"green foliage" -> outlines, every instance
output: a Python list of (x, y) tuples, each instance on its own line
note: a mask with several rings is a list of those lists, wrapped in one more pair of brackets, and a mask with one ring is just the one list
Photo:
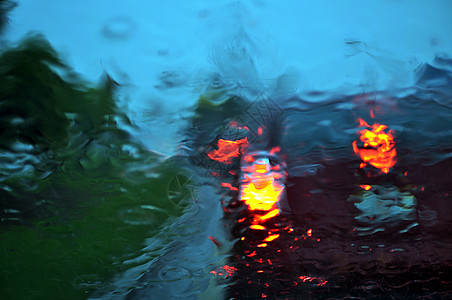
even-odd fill
[(110, 278), (124, 267), (122, 262), (140, 253), (144, 240), (156, 234), (166, 222), (182, 213), (182, 209), (168, 201), (167, 184), (174, 176), (182, 172), (178, 166), (145, 149), (120, 124), (132, 126), (126, 115), (118, 108), (115, 99), (116, 83), (107, 75), (97, 88), (84, 82), (67, 66), (63, 63), (47, 41), (39, 36), (32, 36), (23, 41), (20, 46), (3, 52), (0, 56), (0, 199), (0, 299), (82, 299), (95, 290), (104, 287)]
[[(17, 211), (22, 215), (48, 217), (52, 215), (51, 210), (73, 204), (80, 198), (79, 191), (85, 192), (82, 187), (91, 186), (89, 191), (94, 194), (105, 192), (105, 186), (99, 183), (124, 180), (130, 164), (153, 164), (157, 159), (154, 154), (146, 153), (142, 146), (134, 142), (128, 133), (117, 125), (120, 120), (124, 123), (129, 122), (126, 116), (118, 110), (114, 98), (115, 83), (107, 76), (99, 87), (95, 88), (83, 83), (63, 64), (49, 44), (41, 37), (34, 36), (27, 39), (19, 47), (4, 52), (0, 57), (0, 79), (2, 83), (0, 87), (0, 126), (2, 133), (0, 139), (2, 182), (2, 193), (7, 201), (1, 202), (1, 208)], [(63, 191), (69, 188), (76, 189), (75, 193), (67, 193), (62, 197), (55, 191)], [(134, 156), (125, 149), (125, 145), (134, 150)], [(42, 209), (44, 205), (55, 205), (52, 209)], [(63, 76), (72, 79), (66, 81)], [(94, 179), (97, 184), (91, 184)]]

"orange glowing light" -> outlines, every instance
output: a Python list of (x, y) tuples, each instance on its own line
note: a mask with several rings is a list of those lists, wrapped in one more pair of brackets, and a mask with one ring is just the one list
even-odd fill
[(280, 152), (281, 151), (281, 147), (279, 146), (275, 146), (277, 147), (273, 147), (270, 151), (270, 155), (275, 155), (275, 154)]
[[(284, 176), (278, 172), (282, 169), (274, 170), (275, 164), (271, 163), (271, 159), (266, 152), (261, 151), (254, 153), (247, 153), (242, 159), (240, 187), (240, 194), (239, 198), (249, 209), (251, 218), (249, 228), (256, 230), (267, 230), (266, 222), (270, 219), (280, 214), (280, 210), (277, 204), (279, 200), (283, 197), (285, 189), (283, 182)], [(269, 243), (280, 237), (280, 234), (270, 229), (267, 236), (255, 247), (262, 248), (267, 247)], [(275, 152), (280, 151), (278, 146), (271, 150)], [(263, 263), (262, 258), (260, 263)], [(248, 256), (254, 255), (253, 253)]]
[(222, 244), (218, 242), (213, 236), (209, 236), (209, 238), (216, 246), (220, 247), (221, 245)]
[(360, 164), (361, 168), (365, 167), (367, 163), (379, 169), (384, 173), (388, 173), (390, 168), (394, 166), (396, 162), (396, 150), (394, 146), (393, 133), (392, 129), (386, 133), (387, 126), (375, 123), (371, 126), (362, 119), (358, 119), (361, 127), (367, 127), (373, 130), (364, 129), (360, 131), (360, 139), (363, 144), (363, 148), (359, 148), (356, 141), (353, 142), (353, 149), (355, 153), (359, 155), (364, 162)]
[(259, 230), (264, 230), (267, 228), (261, 225), (255, 224), (252, 225), (250, 225), (250, 229)]
[(235, 187), (234, 187), (229, 183), (222, 182), (221, 185), (222, 187), (226, 187), (230, 189), (232, 191), (236, 191), (239, 189)]
[(275, 181), (273, 181), (261, 188), (256, 187), (254, 183), (252, 182), (245, 184), (241, 192), (241, 198), (248, 206), (250, 210), (268, 211), (274, 208), (276, 204), (279, 200), (283, 191), (283, 187)]
[(249, 128), (246, 126), (241, 126), (238, 122), (234, 121), (231, 121), (229, 124), (230, 127), (239, 129), (243, 129), (249, 131)]
[(312, 235), (312, 229), (308, 229), (307, 232), (307, 234), (310, 238)]
[(274, 208), (264, 215), (255, 215), (255, 219), (258, 221), (262, 221), (262, 222), (266, 220), (274, 217), (278, 215), (280, 211), (279, 210), (278, 208)]
[(226, 271), (230, 274), (231, 274), (238, 269), (234, 268), (236, 267), (226, 265), (222, 267), (224, 268), (223, 269)]
[(218, 139), (218, 149), (212, 151), (207, 154), (210, 159), (218, 161), (227, 164), (231, 164), (234, 157), (238, 157), (242, 154), (242, 150), (247, 148), (249, 144), (247, 138), (245, 138), (233, 141), (231, 140)]
[(267, 236), (264, 240), (266, 242), (270, 242), (276, 239), (281, 235), (279, 234), (275, 234)]
[(368, 190), (369, 190), (373, 187), (370, 185), (360, 185), (361, 188), (367, 191)]
[(359, 123), (359, 127), (371, 127), (367, 122), (360, 118), (358, 119)]
[(302, 282), (317, 282), (318, 287), (319, 286), (323, 286), (327, 284), (325, 283), (328, 283), (328, 281), (324, 279), (319, 277), (303, 276), (299, 276), (299, 280), (300, 278)]
[(252, 257), (257, 255), (256, 251), (254, 251), (246, 256), (251, 257)]
[(268, 166), (265, 164), (256, 164), (255, 167), (255, 172), (260, 173), (266, 173), (270, 170), (268, 170)]
[(225, 265), (215, 270), (217, 271), (213, 270), (210, 273), (216, 276), (224, 276), (228, 277), (233, 275), (236, 270), (237, 272), (237, 268), (236, 268), (232, 266)]

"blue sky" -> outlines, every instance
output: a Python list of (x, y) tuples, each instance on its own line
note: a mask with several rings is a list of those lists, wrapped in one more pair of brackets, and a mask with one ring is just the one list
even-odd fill
[[(195, 102), (204, 84), (212, 73), (219, 72), (228, 80), (239, 81), (242, 85), (260, 89), (274, 89), (277, 78), (282, 78), (288, 90), (295, 90), (301, 94), (314, 90), (344, 93), (365, 92), (412, 86), (415, 68), (423, 63), (432, 61), (437, 53), (452, 54), (452, 17), (452, 1), (407, 1), (399, 0), (363, 1), (273, 1), (265, 0), (243, 1), (147, 1), (87, 0), (75, 1), (48, 0), (42, 1), (24, 0), (11, 12), (11, 23), (3, 38), (14, 44), (30, 31), (43, 33), (71, 66), (88, 80), (98, 80), (105, 71), (123, 85), (122, 98), (132, 117), (142, 128), (139, 134), (144, 141), (151, 141), (166, 133), (169, 143), (149, 144), (150, 148), (167, 154), (178, 144), (180, 121)], [(162, 72), (166, 72), (177, 87), (168, 89), (160, 89)], [(225, 50), (232, 48), (245, 50), (243, 57), (232, 56)], [(143, 115), (143, 111), (152, 111), (156, 118), (150, 121)]]

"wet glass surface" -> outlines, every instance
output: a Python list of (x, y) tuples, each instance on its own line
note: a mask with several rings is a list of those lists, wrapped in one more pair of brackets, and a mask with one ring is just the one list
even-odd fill
[[(318, 103), (313, 103), (295, 96), (275, 100), (260, 99), (248, 106), (244, 113), (220, 121), (222, 130), (210, 135), (214, 146), (195, 147), (193, 162), (194, 166), (208, 171), (206, 177), (213, 176), (218, 180), (215, 189), (223, 192), (222, 201), (225, 212), (222, 224), (230, 242), (226, 245), (213, 239), (213, 244), (222, 255), (224, 249), (230, 247), (226, 257), (221, 256), (221, 264), (205, 268), (216, 278), (217, 284), (225, 287), (224, 297), (228, 299), (251, 299), (260, 298), (281, 299), (326, 299), (421, 298), (442, 299), (450, 296), (452, 284), (450, 280), (451, 264), (450, 205), (452, 181), (451, 172), (451, 107), (445, 94), (450, 92), (450, 86), (436, 89), (432, 82), (451, 80), (450, 71), (440, 72), (438, 66), (426, 65), (419, 69), (416, 87), (398, 92), (399, 97), (385, 93), (346, 96)], [(395, 163), (387, 171), (366, 163), (353, 150), (353, 142), (359, 139), (363, 125), (358, 121), (364, 117), (370, 124), (383, 123), (392, 131), (396, 153)], [(279, 200), (280, 213), (269, 216), (273, 206), (264, 200), (254, 205), (248, 203), (249, 198), (241, 196), (248, 181), (263, 185), (272, 172), (270, 162), (274, 142), (270, 142), (260, 129), (271, 132), (273, 139), (279, 141), (279, 155), (274, 164), (287, 163), (286, 195)], [(239, 157), (226, 161), (209, 153), (217, 153), (223, 149), (220, 140), (243, 141), (246, 135), (251, 144), (244, 147), (242, 142), (236, 144), (242, 153), (242, 172), (238, 164)], [(128, 299), (141, 299), (157, 291), (164, 291), (166, 286), (151, 285), (133, 290)], [(202, 130), (190, 143), (197, 145), (207, 139)], [(275, 132), (269, 117), (282, 120), (284, 126), (275, 126), (282, 131)], [(430, 77), (434, 73), (447, 76), (441, 80)], [(255, 105), (263, 109), (260, 115), (254, 112)], [(240, 105), (240, 99), (232, 97), (228, 100)], [(236, 153), (236, 149), (225, 148), (227, 153)], [(451, 66), (451, 62), (442, 61), (442, 66)], [(256, 122), (251, 116), (265, 117)], [(199, 110), (201, 119), (207, 111)], [(254, 151), (254, 147), (261, 147), (262, 151)], [(274, 110), (274, 102), (278, 103), (278, 109)]]
[[(15, 299), (445, 299), (452, 297), (452, 62), (447, 30), (450, 20), (445, 2), (435, 8), (418, 5), (407, 11), (398, 3), (367, 7), (376, 14), (352, 13), (353, 4), (336, 5), (334, 10), (303, 4), (278, 6), (266, 1), (205, 3), (171, 5), (150, 3), (138, 10), (132, 4), (95, 2), (74, 7), (55, 0), (42, 14), (35, 14), (37, 3), (0, 1), (0, 133), (0, 298)], [(417, 34), (396, 36), (393, 18)]]

